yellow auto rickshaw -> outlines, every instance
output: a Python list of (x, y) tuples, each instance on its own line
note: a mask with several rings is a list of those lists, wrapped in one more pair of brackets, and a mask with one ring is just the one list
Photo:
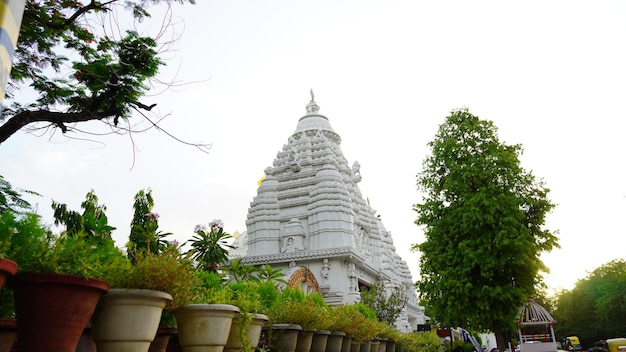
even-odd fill
[(611, 352), (626, 352), (626, 338), (614, 338), (612, 339), (607, 339), (606, 341), (607, 349)]
[(562, 348), (567, 351), (582, 351), (582, 347), (580, 343), (579, 338), (576, 336), (569, 336), (565, 338), (563, 343)]

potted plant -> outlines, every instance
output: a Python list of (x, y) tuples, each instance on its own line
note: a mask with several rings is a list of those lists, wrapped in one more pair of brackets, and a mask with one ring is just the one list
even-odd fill
[(258, 345), (262, 328), (267, 323), (269, 318), (264, 314), (262, 314), (263, 308), (261, 293), (261, 287), (274, 284), (256, 281), (252, 279), (242, 281), (231, 281), (226, 285), (231, 295), (229, 299), (229, 303), (238, 307), (240, 312), (233, 321), (227, 343), (224, 350), (228, 352), (249, 351), (255, 350)]
[(105, 240), (97, 244), (86, 234), (81, 232), (70, 235), (66, 233), (55, 235), (45, 226), (41, 224), (39, 215), (29, 213), (19, 215), (15, 229), (20, 236), (12, 236), (10, 255), (19, 265), (19, 271), (9, 284), (14, 293), (14, 301), (20, 350), (29, 351), (53, 350), (58, 351), (74, 351), (79, 339), (93, 312), (100, 296), (108, 291), (110, 285), (101, 279), (101, 273), (118, 265), (121, 252), (116, 249), (112, 240)]
[(267, 311), (269, 319), (269, 325), (268, 329), (270, 348), (272, 343), (277, 343), (276, 338), (282, 338), (286, 331), (286, 325), (296, 325), (300, 327), (295, 348), (295, 351), (308, 352), (311, 348), (314, 332), (318, 330), (327, 330), (330, 325), (330, 321), (329, 316), (326, 312), (328, 308), (324, 300), (320, 295), (315, 293), (305, 294), (301, 289), (297, 288), (286, 287), (282, 289), (278, 300), (271, 305)]
[(233, 321), (241, 310), (236, 306), (228, 303), (232, 295), (222, 275), (214, 271), (206, 271), (202, 269), (197, 269), (202, 282), (198, 289), (199, 294), (192, 303), (182, 306), (174, 311), (178, 327), (178, 340), (183, 351), (200, 349), (208, 351), (222, 352), (228, 340)]
[[(165, 234), (158, 231), (158, 214), (151, 212), (153, 204), (150, 190), (141, 190), (135, 197), (135, 215), (131, 224), (131, 231), (127, 248), (127, 259), (125, 268), (109, 273), (107, 279), (112, 287), (108, 294), (102, 296), (99, 306), (92, 319), (92, 328), (93, 338), (99, 352), (123, 350), (128, 351), (147, 352), (160, 327), (167, 333), (160, 337), (166, 340), (172, 335), (175, 322), (171, 311), (192, 301), (197, 293), (196, 289), (200, 282), (190, 258), (182, 254), (177, 243), (171, 243), (164, 240)], [(167, 341), (159, 340), (166, 347)]]

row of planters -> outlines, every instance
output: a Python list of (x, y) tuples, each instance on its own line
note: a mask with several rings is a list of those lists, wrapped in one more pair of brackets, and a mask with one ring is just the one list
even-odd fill
[[(56, 224), (66, 228), (60, 235), (54, 235), (36, 214), (7, 210), (0, 212), (0, 316), (0, 339), (8, 336), (8, 341), (0, 343), (0, 351), (47, 351), (64, 352), (85, 351), (114, 352), (180, 351), (187, 352), (234, 352), (264, 349), (275, 351), (383, 352), (376, 341), (397, 341), (408, 351), (424, 351), (434, 343), (414, 342), (416, 334), (401, 334), (386, 324), (378, 322), (372, 310), (361, 304), (329, 308), (318, 294), (305, 295), (301, 290), (284, 288), (283, 273), (268, 266), (257, 268), (234, 261), (227, 267), (228, 236), (220, 222), (212, 222), (208, 228), (198, 226), (189, 251), (182, 253), (180, 245), (164, 240), (169, 234), (158, 231), (158, 215), (152, 213), (153, 201), (149, 190), (139, 192), (135, 198), (135, 211), (126, 252), (117, 248), (110, 235), (114, 228), (108, 225), (104, 208), (92, 192), (88, 194), (81, 213), (69, 210), (64, 204), (53, 203)], [(296, 342), (283, 342), (295, 327)], [(325, 341), (324, 347), (315, 347), (314, 340)], [(371, 351), (373, 340), (378, 349)], [(384, 352), (394, 350), (387, 345)]]

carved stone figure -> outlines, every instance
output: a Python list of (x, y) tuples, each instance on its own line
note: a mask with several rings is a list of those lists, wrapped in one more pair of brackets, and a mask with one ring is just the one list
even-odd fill
[(330, 266), (327, 258), (324, 258), (323, 260), (323, 264), (321, 270), (322, 278), (322, 280), (325, 284), (328, 280), (330, 271)]

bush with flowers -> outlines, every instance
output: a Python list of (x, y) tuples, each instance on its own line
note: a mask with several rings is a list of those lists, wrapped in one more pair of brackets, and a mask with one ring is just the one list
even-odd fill
[(190, 241), (191, 248), (189, 252), (197, 264), (198, 268), (211, 272), (218, 272), (221, 265), (227, 263), (229, 250), (236, 248), (226, 241), (233, 237), (228, 233), (224, 231), (222, 220), (215, 220), (210, 223), (208, 227), (204, 225), (196, 225), (194, 230), (195, 234)]

